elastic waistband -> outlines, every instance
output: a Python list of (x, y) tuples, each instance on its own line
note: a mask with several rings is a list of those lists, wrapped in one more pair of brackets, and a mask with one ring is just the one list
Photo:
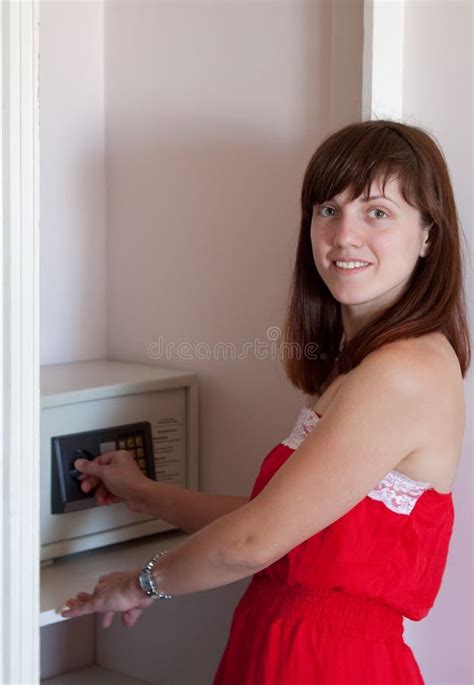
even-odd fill
[(321, 631), (325, 630), (341, 635), (349, 635), (386, 643), (403, 642), (403, 614), (377, 600), (332, 589), (285, 585), (267, 578), (254, 576), (239, 602), (236, 611), (255, 610), (255, 619), (260, 616), (266, 621), (279, 618), (288, 619), (310, 619)]

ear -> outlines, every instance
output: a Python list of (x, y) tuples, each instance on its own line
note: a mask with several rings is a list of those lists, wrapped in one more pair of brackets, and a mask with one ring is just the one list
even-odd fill
[(425, 235), (419, 256), (424, 258), (428, 254), (430, 246), (430, 232), (433, 225), (433, 223), (424, 229), (424, 231)]

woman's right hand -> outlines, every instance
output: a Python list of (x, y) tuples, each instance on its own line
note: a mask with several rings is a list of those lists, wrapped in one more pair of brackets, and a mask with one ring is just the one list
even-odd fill
[(128, 509), (135, 512), (143, 511), (143, 495), (150, 481), (141, 471), (130, 452), (123, 449), (102, 454), (90, 461), (83, 459), (79, 459), (74, 462), (74, 467), (82, 474), (79, 478), (82, 492), (88, 493), (95, 489), (94, 498), (98, 505), (111, 504), (117, 502), (124, 501)]

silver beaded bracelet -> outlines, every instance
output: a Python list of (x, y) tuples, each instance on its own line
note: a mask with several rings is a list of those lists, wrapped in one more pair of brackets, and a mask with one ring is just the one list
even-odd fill
[(152, 573), (155, 562), (163, 555), (167, 554), (167, 550), (163, 550), (150, 559), (139, 575), (139, 583), (142, 590), (147, 596), (160, 599), (172, 599), (173, 595), (162, 593), (156, 587)]

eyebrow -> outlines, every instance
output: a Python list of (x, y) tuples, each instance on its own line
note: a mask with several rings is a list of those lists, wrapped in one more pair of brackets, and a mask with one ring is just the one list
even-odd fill
[(365, 200), (364, 198), (360, 198), (361, 203), (362, 202), (366, 202), (377, 199), (384, 199), (388, 200), (392, 202), (398, 207), (400, 208), (400, 206), (392, 199), (386, 196), (380, 195), (373, 195), (375, 196), (371, 196)]

